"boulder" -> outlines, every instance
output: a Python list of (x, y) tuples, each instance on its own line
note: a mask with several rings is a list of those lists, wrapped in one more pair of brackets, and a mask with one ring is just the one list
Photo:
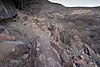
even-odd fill
[[(36, 46), (37, 57), (34, 62), (34, 67), (38, 67), (36, 66), (41, 67), (62, 67), (61, 62), (61, 60), (59, 56), (57, 51), (53, 48), (51, 47), (50, 42), (48, 39), (44, 40), (46, 39), (39, 36), (37, 36), (33, 44), (33, 45), (37, 45)], [(32, 65), (31, 67), (33, 67)]]
[(0, 0), (0, 20), (2, 20), (14, 17), (17, 13), (16, 10), (14, 3), (10, 0)]
[(26, 52), (26, 49), (24, 45), (22, 44), (25, 44), (21, 41), (2, 41), (4, 42), (0, 42), (0, 61), (3, 59), (11, 58), (12, 59), (18, 57), (22, 55)]

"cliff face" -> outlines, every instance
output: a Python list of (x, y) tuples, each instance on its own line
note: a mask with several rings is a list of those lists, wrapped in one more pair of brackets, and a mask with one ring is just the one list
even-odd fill
[(100, 41), (100, 34), (99, 36), (100, 30), (99, 31), (100, 25), (100, 12), (98, 8), (65, 8), (64, 6), (57, 4), (51, 3), (47, 1), (46, 1), (39, 3), (33, 3), (28, 5), (21, 10), (18, 9), (18, 15), (14, 18), (6, 20), (1, 22), (0, 31), (0, 67), (7, 67), (5, 66), (12, 67), (100, 67), (100, 50), (99, 52), (100, 46), (99, 47)]

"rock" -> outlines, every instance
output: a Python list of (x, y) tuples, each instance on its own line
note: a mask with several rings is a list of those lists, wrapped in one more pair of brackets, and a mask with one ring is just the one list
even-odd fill
[(14, 17), (17, 13), (16, 10), (14, 3), (10, 0), (9, 1), (7, 0), (0, 0), (0, 20), (2, 20)]
[[(47, 0), (41, 0), (43, 1), (39, 0), (13, 0), (17, 8), (22, 9), (26, 6), (31, 4), (29, 3), (33, 4), (37, 4), (37, 5), (43, 2), (44, 4), (45, 1), (49, 1)], [(33, 5), (33, 7), (34, 7), (34, 6)]]
[(81, 55), (79, 56), (81, 60), (82, 58), (84, 61), (84, 56)]
[(37, 18), (37, 21), (42, 22), (43, 22), (47, 19), (45, 18)]
[(74, 60), (73, 62), (77, 64), (83, 64), (87, 63), (83, 60), (79, 59), (80, 60)]
[(84, 29), (88, 31), (100, 30), (100, 25), (96, 26), (89, 26), (91, 27)]
[(20, 57), (26, 53), (27, 51), (27, 49), (25, 45), (23, 44), (17, 44), (15, 47), (15, 51), (14, 51), (12, 56), (15, 58), (16, 57)]
[(5, 41), (1, 43), (0, 44), (0, 60), (5, 57), (11, 53), (13, 48), (15, 48), (16, 45), (11, 44)]
[(62, 61), (65, 63), (67, 63), (69, 60), (70, 59), (67, 53), (65, 52), (63, 52), (60, 57), (61, 57)]
[(13, 56), (16, 57), (17, 55), (17, 57), (23, 54), (24, 52), (25, 54), (25, 49), (23, 45), (20, 44), (23, 44), (19, 41), (4, 41), (0, 43), (0, 60), (4, 58), (8, 58), (6, 57), (11, 58), (13, 58)]
[(27, 3), (28, 5), (31, 0), (12, 0), (17, 8), (22, 9), (26, 6)]
[(100, 67), (95, 64), (87, 64), (86, 67)]
[(23, 58), (24, 60), (28, 58), (29, 56), (29, 54), (25, 54), (22, 56), (22, 60)]
[(73, 67), (77, 67), (75, 63), (73, 63)]
[(12, 48), (12, 52), (13, 52), (17, 49), (14, 48)]
[(0, 33), (1, 33), (5, 30), (5, 26), (0, 25)]
[(70, 36), (65, 33), (67, 32), (60, 32), (60, 39), (62, 42), (62, 43), (66, 44), (70, 44)]
[[(99, 45), (100, 43), (95, 41), (96, 40), (100, 41), (99, 36), (100, 32), (99, 31), (100, 26), (98, 27), (94, 27), (94, 25), (96, 26), (100, 25), (100, 16), (98, 19), (99, 21), (97, 21), (95, 17), (100, 15), (100, 11), (96, 8), (66, 8), (62, 6), (59, 3), (58, 5), (50, 3), (51, 2), (44, 3), (44, 0), (12, 0), (15, 1), (20, 1), (15, 5), (21, 8), (23, 8), (23, 10), (19, 10), (18, 8), (18, 15), (16, 18), (9, 20), (11, 21), (7, 20), (7, 24), (2, 24), (11, 32), (7, 34), (7, 30), (5, 37), (2, 37), (0, 43), (0, 61), (3, 57), (4, 61), (5, 62), (0, 62), (0, 67), (96, 67), (97, 66), (92, 63), (88, 63), (91, 61), (92, 62), (96, 62), (98, 65), (100, 67), (99, 65), (100, 60), (96, 56), (96, 52), (95, 54), (93, 50), (92, 52), (91, 46), (93, 46), (95, 48), (93, 45)], [(94, 39), (92, 39), (87, 35), (91, 35), (91, 31), (96, 33), (96, 31), (98, 31), (98, 35), (96, 35), (96, 38), (93, 34), (92, 37)], [(14, 35), (18, 38), (17, 39), (13, 39), (12, 39), (10, 35), (8, 35), (9, 34)], [(0, 31), (1, 33), (5, 33), (2, 31), (5, 31), (5, 28), (2, 27)], [(73, 14), (73, 12), (77, 12), (78, 11), (82, 11), (83, 13), (80, 14), (76, 13)], [(85, 34), (84, 32), (87, 27), (91, 30), (88, 30), (87, 28), (88, 33)], [(41, 7), (42, 5), (38, 2), (36, 1), (43, 1), (43, 7)], [(87, 13), (83, 10), (88, 11), (89, 9), (90, 13)], [(27, 2), (27, 6), (23, 3)], [(3, 0), (0, 1), (4, 3), (5, 1)], [(21, 42), (24, 41), (29, 43), (26, 44), (27, 43)], [(20, 40), (21, 39), (22, 41), (15, 41), (16, 40)], [(38, 13), (34, 15), (34, 12)], [(38, 16), (36, 17), (34, 19), (34, 16)], [(8, 36), (11, 38), (9, 40)], [(14, 22), (15, 23), (10, 23), (10, 22)], [(7, 0), (6, 0), (7, 2), (6, 3), (9, 1)], [(11, 40), (15, 40), (14, 41), (11, 41)], [(31, 3), (28, 2), (31, 1)], [(2, 5), (1, 2), (0, 5)], [(92, 14), (92, 15), (89, 14), (93, 13)], [(90, 25), (91, 27), (91, 28), (89, 27)], [(94, 28), (94, 29), (92, 28), (93, 26)], [(65, 65), (62, 64), (66, 63), (65, 64)], [(99, 46), (98, 49), (99, 51)], [(24, 5), (24, 9), (23, 7)]]
[(19, 63), (18, 60), (11, 60), (10, 64), (11, 63), (14, 64), (18, 64)]
[(64, 64), (64, 67), (73, 67), (73, 60), (70, 60), (68, 63)]
[(4, 41), (7, 40), (5, 41), (10, 40), (15, 40), (15, 38), (16, 37), (5, 34), (0, 33), (0, 41)]
[(4, 31), (1, 32), (4, 34), (9, 34), (9, 32), (6, 28)]
[[(61, 62), (60, 64), (61, 61), (59, 56), (56, 50), (50, 46), (50, 41), (46, 39), (41, 37), (37, 37), (35, 40), (34, 44), (32, 44), (37, 46), (36, 49), (38, 48), (38, 50), (36, 50), (37, 54), (38, 61), (35, 61), (35, 64), (36, 62), (39, 66), (40, 67), (62, 67)], [(47, 64), (47, 62), (48, 62), (48, 63)]]
[(8, 28), (7, 30), (6, 27), (2, 25), (0, 25), (0, 33), (7, 34), (9, 34)]

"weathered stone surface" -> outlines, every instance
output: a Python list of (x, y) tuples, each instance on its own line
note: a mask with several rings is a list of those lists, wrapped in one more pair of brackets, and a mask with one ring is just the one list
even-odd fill
[(14, 3), (10, 0), (0, 0), (0, 20), (2, 20), (14, 17), (17, 13), (16, 10)]
[[(22, 10), (18, 12), (18, 16), (14, 19), (11, 21), (6, 21), (10, 24), (7, 25), (3, 24), (7, 27), (0, 27), (0, 33), (3, 33), (9, 31), (7, 35), (3, 35), (3, 37), (4, 39), (1, 38), (0, 45), (1, 43), (0, 50), (1, 50), (0, 57), (2, 58), (6, 57), (4, 61), (3, 59), (3, 62), (0, 62), (0, 67), (96, 67), (100, 67), (100, 60), (99, 51), (100, 45), (99, 47), (100, 41), (100, 33), (99, 29), (100, 25), (100, 11), (96, 8), (66, 8), (60, 5), (49, 3), (51, 2), (45, 3), (43, 2), (46, 0), (33, 0), (35, 1), (27, 4), (29, 6), (24, 6), (26, 7), (24, 8), (29, 10), (29, 12), (34, 12), (35, 8), (39, 13), (37, 16), (36, 16), (29, 13), (27, 14), (26, 10), (22, 11)], [(11, 39), (13, 38), (8, 35), (13, 35), (17, 38), (15, 39)], [(20, 1), (26, 1), (24, 0), (17, 0)], [(42, 4), (38, 3), (42, 1)], [(7, 31), (5, 31), (5, 28), (7, 28)], [(10, 22), (14, 22), (15, 23), (10, 23)], [(42, 8), (40, 9), (36, 9), (38, 8)], [(91, 48), (95, 48), (95, 50), (93, 49)], [(35, 5), (37, 8), (34, 7)], [(20, 40), (22, 41), (17, 41)]]
[(25, 59), (23, 60), (28, 59), (29, 55), (30, 54), (24, 54), (22, 57), (22, 59)]
[(62, 67), (60, 58), (56, 50), (50, 46), (50, 44), (49, 40), (42, 39), (41, 37), (38, 37), (35, 42), (37, 43), (33, 44), (37, 46), (36, 47), (38, 62), (36, 61), (35, 61), (38, 66), (39, 64), (39, 67), (41, 66), (42, 67)]
[[(20, 55), (24, 53), (25, 53), (25, 49), (24, 46), (20, 45), (24, 43), (20, 41), (4, 41), (0, 43), (0, 62), (2, 58), (3, 59), (5, 58), (9, 57), (7, 58), (13, 58), (14, 54), (15, 55), (18, 57), (18, 55)], [(13, 56), (12, 56), (12, 55), (13, 55)], [(11, 56), (11, 57), (10, 57), (10, 56)]]
[(0, 41), (4, 41), (11, 40), (15, 40), (15, 37), (7, 34), (0, 33)]

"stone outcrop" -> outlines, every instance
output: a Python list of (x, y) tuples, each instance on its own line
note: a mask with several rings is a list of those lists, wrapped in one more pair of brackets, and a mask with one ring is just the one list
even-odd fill
[[(39, 0), (1, 0), (0, 3), (0, 20), (8, 19), (13, 17), (17, 15), (17, 10), (15, 9), (19, 9), (26, 10), (24, 9), (26, 6), (29, 7), (31, 3), (32, 4), (33, 4), (34, 9), (33, 9), (35, 13), (35, 10), (40, 8), (39, 6), (40, 4), (45, 2), (46, 1), (48, 0), (41, 0), (43, 1)], [(36, 8), (37, 9), (35, 9), (35, 8)], [(28, 8), (28, 10), (29, 10), (29, 9)]]
[[(28, 5), (22, 10), (19, 10), (18, 8), (18, 14), (15, 18), (8, 20), (2, 21), (3, 24), (0, 25), (0, 67), (100, 67), (100, 45), (99, 47), (100, 41), (100, 34), (99, 36), (100, 30), (99, 32), (100, 24), (100, 12), (98, 8), (65, 8), (65, 7), (61, 5), (48, 2), (45, 0), (44, 1), (46, 3), (39, 3), (40, 1), (41, 0), (39, 0), (37, 8), (38, 7), (39, 9), (33, 7), (34, 4), (36, 5), (37, 3), (32, 3)], [(36, 9), (37, 9), (37, 14), (33, 15), (35, 10)]]
[(14, 3), (10, 0), (0, 0), (0, 20), (2, 20), (14, 17), (17, 13), (16, 10)]

